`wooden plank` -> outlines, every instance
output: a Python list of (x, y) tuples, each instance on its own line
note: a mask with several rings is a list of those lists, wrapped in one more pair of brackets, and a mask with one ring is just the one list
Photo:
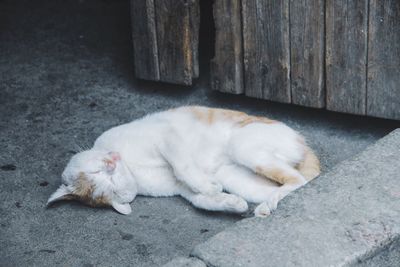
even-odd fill
[(159, 73), (157, 44), (154, 8), (154, 0), (131, 0), (131, 10), (132, 32), (134, 51), (135, 74), (137, 78), (152, 80), (159, 80), (160, 76)]
[(214, 2), (213, 9), (216, 34), (215, 45), (215, 56), (211, 61), (211, 89), (236, 94), (244, 93), (243, 74), (242, 34), (241, 13), (241, 5), (240, 1), (224, 0), (218, 0)]
[(199, 76), (199, 65), (198, 52), (199, 40), (200, 18), (200, 0), (190, 0), (189, 4), (189, 13), (191, 34), (192, 40), (191, 39), (192, 49), (192, 78), (198, 78)]
[(287, 103), (291, 103), (290, 90), (290, 66), (289, 62), (290, 58), (289, 43), (289, 0), (274, 1), (256, 0), (242, 0), (243, 26), (244, 63), (245, 75), (245, 93), (249, 96)]
[(158, 50), (160, 76), (160, 80), (165, 82), (179, 84), (190, 85), (192, 82), (192, 41), (189, 14), (189, 5), (187, 0), (155, 0), (156, 27)]
[(367, 114), (372, 116), (395, 119), (400, 119), (400, 0), (371, 0), (370, 5), (368, 55), (367, 108)]
[(325, 106), (324, 69), (325, 59), (324, 49), (325, 11), (325, 0), (290, 0), (290, 38), (291, 60), (291, 91), (292, 103), (304, 106), (315, 107), (320, 108)]
[(367, 43), (368, 0), (349, 1), (347, 0), (326, 0), (326, 63), (327, 109), (331, 110), (364, 115), (366, 112), (366, 77)]

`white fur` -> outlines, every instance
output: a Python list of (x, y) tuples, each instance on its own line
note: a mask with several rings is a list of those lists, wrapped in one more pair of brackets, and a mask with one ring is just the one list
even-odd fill
[[(255, 210), (256, 216), (266, 216), (276, 207), (279, 200), (292, 191), (305, 183), (305, 179), (294, 167), (304, 157), (304, 146), (298, 141), (302, 138), (294, 130), (279, 122), (268, 124), (255, 122), (239, 128), (232, 120), (222, 120), (209, 124), (196, 118), (191, 111), (191, 107), (183, 107), (177, 109), (153, 114), (130, 123), (115, 127), (105, 132), (96, 140), (92, 149), (78, 154), (73, 157), (63, 173), (63, 186), (47, 201), (50, 203), (59, 199), (63, 194), (67, 194), (66, 188), (70, 188), (79, 173), (84, 172), (90, 181), (95, 184), (94, 196), (105, 195), (112, 200), (110, 204), (120, 213), (127, 214), (131, 212), (129, 204), (137, 195), (156, 196), (154, 197), (180, 195), (199, 208), (235, 212), (243, 212), (248, 209), (247, 202), (263, 203)], [(275, 167), (296, 176), (300, 177), (301, 183), (281, 186), (274, 182), (258, 175), (254, 171), (258, 166)], [(114, 170), (107, 170), (104, 163), (111, 151), (119, 153), (121, 159), (116, 161)], [(206, 112), (207, 108), (196, 107)]]

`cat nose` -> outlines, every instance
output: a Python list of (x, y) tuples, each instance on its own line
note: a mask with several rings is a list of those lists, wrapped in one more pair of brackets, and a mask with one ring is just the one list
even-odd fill
[(113, 161), (117, 161), (121, 159), (120, 154), (117, 152), (109, 152), (108, 154), (111, 158)]

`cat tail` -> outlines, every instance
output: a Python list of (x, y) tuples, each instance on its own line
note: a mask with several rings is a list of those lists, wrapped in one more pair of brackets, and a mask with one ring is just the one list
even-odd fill
[(320, 174), (320, 163), (316, 155), (315, 154), (309, 147), (305, 146), (305, 154), (302, 162), (299, 163), (297, 167), (298, 170), (305, 178), (308, 181), (312, 180)]

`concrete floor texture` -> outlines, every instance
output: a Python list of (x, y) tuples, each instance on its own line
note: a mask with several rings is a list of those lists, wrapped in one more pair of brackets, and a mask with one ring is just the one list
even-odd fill
[(154, 198), (138, 197), (132, 204), (133, 213), (127, 216), (120, 215), (110, 209), (93, 209), (77, 203), (61, 203), (50, 209), (44, 208), (48, 197), (60, 184), (60, 174), (71, 156), (81, 147), (89, 147), (102, 132), (113, 126), (131, 121), (150, 113), (175, 107), (192, 104), (235, 109), (280, 120), (302, 133), (320, 157), (324, 172), (343, 160), (351, 157), (399, 126), (398, 122), (340, 114), (230, 95), (211, 91), (208, 81), (207, 64), (201, 66), (202, 75), (191, 88), (136, 80), (133, 75), (132, 45), (130, 33), (129, 0), (37, 0), (0, 0), (0, 242), (0, 266), (159, 266), (178, 256), (188, 256), (195, 246), (249, 215), (231, 215), (197, 210), (180, 198)]

